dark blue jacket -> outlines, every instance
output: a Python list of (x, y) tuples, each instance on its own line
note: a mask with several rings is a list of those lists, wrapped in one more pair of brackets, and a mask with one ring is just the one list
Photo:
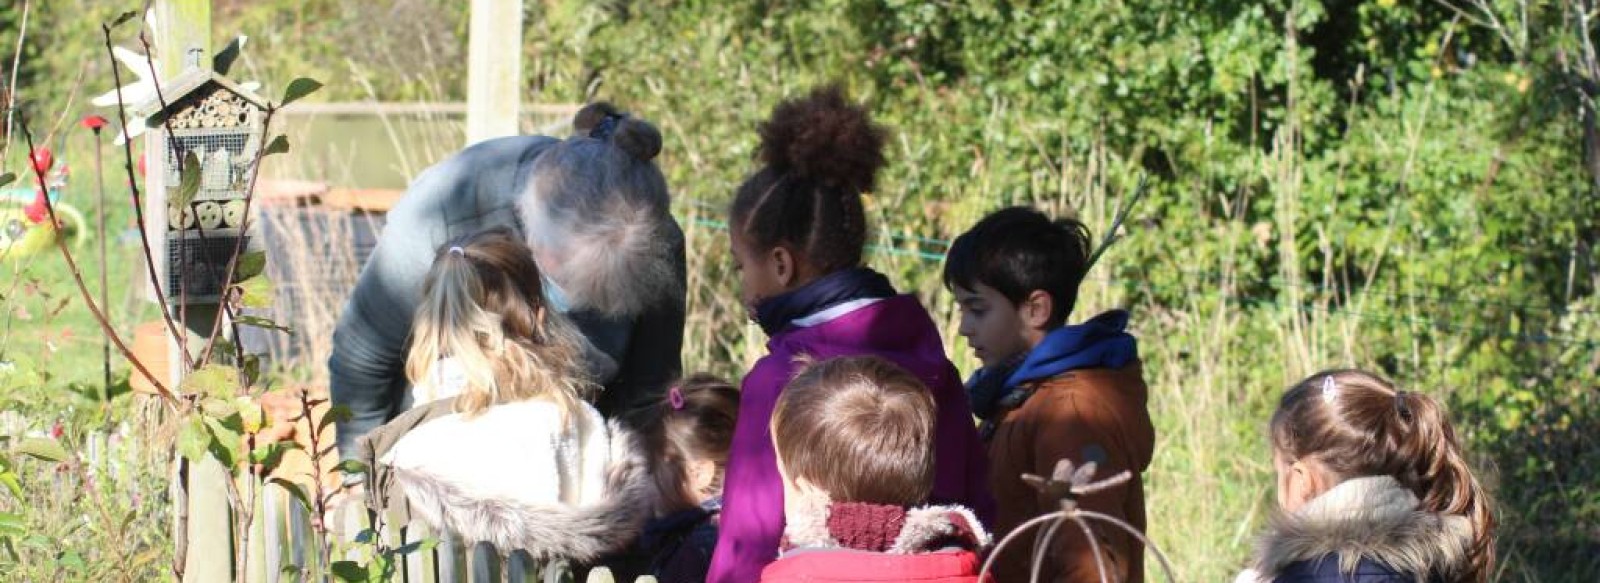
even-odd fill
[(1274, 583), (1415, 583), (1421, 581), (1432, 583), (1439, 580), (1433, 577), (1419, 578), (1409, 574), (1400, 572), (1371, 559), (1362, 558), (1351, 573), (1342, 573), (1337, 558), (1330, 555), (1321, 559), (1300, 561), (1290, 564), (1274, 579)]

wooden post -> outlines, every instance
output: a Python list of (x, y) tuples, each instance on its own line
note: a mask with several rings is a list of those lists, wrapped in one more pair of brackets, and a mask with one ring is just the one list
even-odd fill
[(469, 145), (492, 138), (517, 135), (520, 104), (523, 13), (523, 2), (519, 0), (472, 0), (470, 11), (466, 141)]
[[(233, 518), (226, 491), (232, 472), (210, 457), (188, 468), (188, 484), (179, 485), (187, 490), (186, 558), (183, 573), (183, 582), (233, 581)], [(152, 32), (158, 83), (170, 81), (196, 60), (204, 67), (210, 67), (211, 43), (211, 0), (156, 0), (151, 7), (154, 18)], [(166, 186), (163, 182), (165, 161), (165, 134), (157, 128), (146, 131), (147, 181), (145, 191), (150, 202), (147, 214), (147, 229), (157, 261), (166, 261)], [(208, 334), (217, 315), (216, 306), (191, 305), (187, 307), (185, 337), (192, 348)], [(177, 387), (185, 371), (180, 361), (182, 351), (169, 339), (168, 361), (171, 386)], [(175, 303), (170, 306), (175, 312), (181, 308)]]

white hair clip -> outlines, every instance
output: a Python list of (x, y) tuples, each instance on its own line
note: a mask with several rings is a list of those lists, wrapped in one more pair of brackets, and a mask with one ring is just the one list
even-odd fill
[(1323, 380), (1321, 392), (1324, 402), (1330, 405), (1334, 404), (1336, 398), (1337, 384), (1333, 375), (1326, 375)]
[(449, 248), (448, 252), (455, 255), (465, 257), (464, 249), (459, 246), (453, 246)]

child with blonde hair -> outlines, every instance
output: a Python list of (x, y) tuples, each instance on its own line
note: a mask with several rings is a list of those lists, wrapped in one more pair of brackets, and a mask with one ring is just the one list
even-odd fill
[(1440, 404), (1428, 395), (1401, 390), (1374, 374), (1358, 370), (1332, 370), (1315, 374), (1292, 387), (1283, 397), (1270, 425), (1280, 511), (1262, 538), (1253, 569), (1239, 576), (1239, 582), (1269, 581), (1279, 583), (1428, 581), (1481, 583), (1488, 580), (1495, 564), (1494, 537), (1496, 521), (1489, 498), (1470, 468), (1453, 429)]
[(592, 386), (583, 375), (579, 340), (560, 314), (546, 307), (539, 270), (528, 247), (508, 230), (496, 229), (454, 240), (438, 250), (415, 319), (406, 370), (414, 389), (415, 407), (361, 439), (361, 449), (372, 470), (367, 494), (369, 506), (399, 517), (402, 527), (411, 517), (470, 543), (489, 543), (503, 553), (525, 551), (534, 559), (589, 563), (630, 543), (649, 514), (652, 498), (648, 468), (630, 434), (614, 423), (608, 424), (587, 401)]
[(935, 480), (937, 407), (935, 398), (915, 375), (878, 356), (838, 357), (806, 366), (782, 393), (769, 423), (784, 495), (785, 529), (777, 560), (765, 566), (759, 578), (763, 583), (905, 581), (978, 583), (978, 553), (992, 541), (971, 508), (931, 502)]

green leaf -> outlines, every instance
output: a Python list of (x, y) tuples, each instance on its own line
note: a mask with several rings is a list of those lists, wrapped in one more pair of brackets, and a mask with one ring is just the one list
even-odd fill
[(16, 448), (16, 452), (49, 462), (61, 462), (70, 457), (68, 453), (55, 439), (41, 438), (29, 438), (23, 440)]
[(227, 75), (231, 67), (241, 54), (247, 37), (241, 35), (235, 37), (231, 42), (213, 57), (213, 70), (220, 75)]
[(186, 393), (195, 393), (222, 399), (231, 399), (239, 393), (239, 370), (232, 366), (217, 364), (207, 364), (185, 376), (180, 385), (180, 390)]
[(258, 316), (242, 315), (235, 320), (238, 324), (265, 329), (276, 330), (292, 334), (293, 330), (268, 318)]
[(22, 515), (13, 513), (0, 512), (0, 534), (20, 535), (26, 533), (26, 526)]
[(237, 265), (235, 269), (235, 282), (242, 282), (249, 280), (263, 273), (267, 260), (266, 251), (247, 251), (239, 256)]
[(237, 401), (229, 399), (214, 397), (207, 397), (200, 401), (200, 407), (202, 412), (209, 416), (219, 418), (224, 418), (238, 413), (238, 405)]
[(260, 464), (263, 472), (270, 473), (278, 466), (286, 452), (297, 449), (298, 445), (292, 442), (277, 442), (258, 447), (248, 455), (251, 463)]
[(85, 570), (87, 566), (81, 554), (75, 551), (66, 551), (58, 556), (56, 560), (57, 565), (70, 568), (77, 571)]
[(266, 275), (258, 275), (242, 282), (237, 286), (241, 294), (240, 301), (245, 308), (272, 308), (275, 298), (275, 285)]
[(279, 106), (286, 106), (316, 91), (321, 88), (323, 84), (313, 79), (301, 77), (291, 81), (286, 89), (282, 100)]
[(113, 28), (117, 27), (138, 16), (138, 11), (127, 11), (118, 15), (116, 19), (111, 23), (110, 27)]
[(192, 463), (199, 463), (208, 450), (213, 439), (210, 433), (198, 415), (195, 415), (186, 420), (180, 428), (176, 442), (176, 446), (179, 454)]
[(4, 186), (10, 184), (16, 180), (16, 174), (11, 172), (4, 172), (0, 174), (0, 186)]
[(349, 421), (352, 417), (352, 413), (348, 407), (341, 405), (332, 405), (324, 414), (318, 423), (317, 428), (318, 434), (332, 423)]
[(213, 438), (210, 444), (210, 452), (227, 468), (234, 468), (238, 463), (248, 452), (244, 452), (244, 441), (237, 414), (224, 419), (203, 418), (205, 423)]
[(290, 145), (285, 135), (279, 135), (274, 137), (264, 150), (262, 156), (268, 156), (283, 153), (288, 153), (290, 150)]
[(353, 459), (347, 459), (339, 462), (334, 469), (345, 474), (358, 474), (365, 473), (369, 470), (364, 463)]
[(212, 348), (212, 362), (223, 361), (233, 356), (237, 348), (237, 345), (225, 338), (218, 337), (214, 341)]
[(302, 576), (301, 567), (297, 565), (285, 565), (280, 570), (280, 583), (299, 582)]
[(338, 580), (348, 582), (365, 582), (368, 578), (368, 571), (365, 567), (354, 561), (337, 561), (331, 564), (331, 572)]
[(274, 477), (269, 480), (269, 483), (276, 484), (285, 490), (293, 497), (303, 505), (307, 512), (315, 512), (315, 508), (310, 501), (308, 496), (304, 490), (299, 484), (281, 477)]
[(23, 494), (18, 477), (15, 473), (6, 471), (0, 473), (0, 485), (4, 485), (9, 492), (19, 501), (22, 501)]
[(201, 164), (196, 154), (192, 151), (185, 151), (183, 158), (183, 162), (180, 169), (180, 181), (176, 195), (169, 204), (174, 204), (182, 208), (192, 203), (200, 188), (201, 182)]
[(245, 354), (243, 357), (242, 367), (246, 382), (251, 386), (255, 386), (260, 379), (262, 358), (258, 355), (250, 354)]

